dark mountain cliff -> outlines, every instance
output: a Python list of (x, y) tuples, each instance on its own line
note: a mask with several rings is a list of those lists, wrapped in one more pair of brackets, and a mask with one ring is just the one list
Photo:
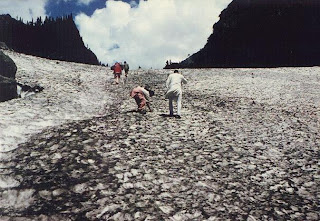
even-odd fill
[(97, 57), (92, 51), (85, 47), (81, 37), (71, 15), (61, 18), (54, 19), (46, 17), (44, 21), (39, 17), (36, 22), (31, 21), (25, 24), (21, 21), (14, 20), (10, 15), (0, 15), (0, 41), (5, 42), (8, 47), (18, 52), (32, 55), (46, 58), (67, 61), (90, 64), (99, 64)]
[(210, 67), (265, 67), (288, 66), (309, 66), (320, 65), (320, 0), (234, 0), (220, 15), (220, 20), (213, 27), (213, 33), (212, 33), (203, 49), (181, 62), (178, 66), (183, 68)]

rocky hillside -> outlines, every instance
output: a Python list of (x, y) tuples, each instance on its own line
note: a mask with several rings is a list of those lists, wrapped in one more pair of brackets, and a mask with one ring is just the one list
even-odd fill
[(312, 66), (320, 64), (320, 44), (318, 39), (320, 39), (320, 2), (317, 0), (235, 0), (220, 14), (220, 20), (213, 27), (213, 33), (212, 33), (203, 49), (181, 62), (179, 67), (266, 67), (289, 66)]
[(92, 51), (85, 47), (81, 37), (71, 15), (69, 16), (55, 19), (47, 17), (44, 21), (40, 18), (35, 21), (31, 21), (26, 24), (21, 21), (14, 20), (10, 15), (0, 15), (0, 42), (5, 42), (8, 47), (18, 52), (37, 56), (52, 59), (82, 63), (91, 64), (99, 64), (96, 56)]
[[(46, 88), (43, 92), (21, 99), (16, 99), (0, 104), (0, 220), (20, 221), (43, 220), (208, 220), (319, 220), (319, 192), (320, 178), (319, 173), (320, 121), (320, 87), (319, 68), (227, 69), (186, 69), (183, 73), (189, 83), (184, 87), (182, 119), (168, 117), (168, 101), (164, 99), (164, 83), (170, 70), (132, 71), (126, 84), (112, 85), (112, 71), (104, 67), (53, 61), (6, 51), (18, 66), (17, 80), (27, 83), (37, 82)], [(149, 83), (156, 93), (152, 100), (153, 111), (143, 115), (135, 112), (136, 103), (128, 94), (135, 85)]]

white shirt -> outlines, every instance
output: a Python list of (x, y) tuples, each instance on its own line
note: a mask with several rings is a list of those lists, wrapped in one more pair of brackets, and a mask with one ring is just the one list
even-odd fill
[(187, 82), (187, 81), (184, 77), (184, 76), (178, 73), (174, 73), (169, 75), (167, 80), (166, 83), (167, 91), (165, 95), (166, 98), (171, 97), (177, 97), (182, 94), (182, 90), (181, 85), (182, 83), (186, 84)]

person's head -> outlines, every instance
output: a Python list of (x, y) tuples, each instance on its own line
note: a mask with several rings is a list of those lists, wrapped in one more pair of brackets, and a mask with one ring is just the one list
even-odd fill
[(126, 61), (124, 61), (124, 64), (126, 64)]
[(153, 90), (149, 90), (149, 93), (150, 97), (154, 96), (155, 92)]
[(143, 87), (147, 90), (151, 89), (149, 88), (151, 87), (147, 84)]
[(174, 73), (179, 73), (179, 71), (178, 70), (174, 70)]
[(151, 89), (149, 85), (145, 85), (144, 87), (149, 93), (150, 97), (154, 96), (154, 91), (152, 90)]

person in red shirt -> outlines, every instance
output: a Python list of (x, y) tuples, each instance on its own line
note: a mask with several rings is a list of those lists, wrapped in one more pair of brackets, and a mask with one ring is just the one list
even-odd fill
[(120, 63), (116, 62), (112, 67), (111, 69), (114, 71), (115, 84), (119, 84), (120, 77), (122, 73), (122, 68)]

